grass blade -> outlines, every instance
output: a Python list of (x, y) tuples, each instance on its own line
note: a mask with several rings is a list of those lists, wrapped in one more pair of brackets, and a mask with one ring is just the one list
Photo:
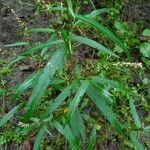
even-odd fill
[(133, 119), (134, 119), (135, 124), (137, 128), (141, 128), (142, 126), (140, 119), (135, 106), (133, 102), (133, 100), (130, 100), (129, 104), (130, 102), (130, 107)]
[(44, 138), (45, 135), (47, 131), (46, 131), (45, 127), (42, 127), (39, 132), (37, 136), (36, 137), (33, 147), (33, 150), (39, 150), (40, 148), (41, 143)]
[(49, 62), (47, 64), (45, 68), (44, 68), (37, 81), (37, 83), (33, 89), (32, 93), (27, 104), (25, 108), (26, 109), (26, 113), (23, 119), (25, 120), (29, 120), (31, 118), (32, 114), (36, 109), (37, 107), (40, 103), (42, 97), (50, 82), (56, 71), (61, 63), (62, 63), (66, 50), (65, 46), (64, 46), (60, 48), (53, 54), (53, 55)]
[(85, 93), (89, 85), (90, 81), (86, 80), (85, 79), (82, 83), (75, 96), (69, 105), (69, 111), (70, 109), (69, 115), (72, 115), (75, 111), (81, 99), (81, 98)]
[(113, 56), (118, 58), (119, 57), (110, 50), (97, 42), (88, 38), (86, 38), (76, 35), (73, 34), (69, 37), (74, 41), (76, 41), (82, 43), (91, 47), (99, 50), (105, 53)]
[(116, 44), (123, 49), (125, 53), (126, 53), (129, 58), (130, 56), (130, 55), (127, 48), (126, 48), (119, 38), (117, 38), (117, 36), (111, 31), (106, 27), (92, 19), (91, 19), (88, 17), (83, 16), (78, 14), (74, 14), (76, 18), (80, 20), (84, 23), (86, 23), (94, 27), (96, 30), (109, 38)]
[(19, 106), (16, 106), (3, 117), (0, 121), (0, 127), (2, 127), (10, 118), (14, 116), (14, 115), (19, 109), (21, 105), (17, 105)]

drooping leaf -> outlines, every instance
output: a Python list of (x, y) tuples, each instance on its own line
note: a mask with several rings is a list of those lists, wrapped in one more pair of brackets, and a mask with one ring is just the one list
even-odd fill
[(120, 133), (122, 132), (121, 125), (116, 116), (112, 110), (103, 99), (100, 99), (98, 93), (95, 88), (94, 88), (91, 86), (90, 86), (87, 91), (87, 94), (89, 97), (96, 105), (103, 114), (112, 125), (116, 130), (119, 134)]
[(18, 42), (16, 43), (4, 45), (6, 47), (12, 47), (21, 46), (25, 46), (30, 45), (26, 42)]
[(74, 41), (76, 41), (84, 44), (96, 49), (101, 51), (105, 53), (113, 56), (117, 57), (119, 57), (115, 54), (110, 50), (99, 43), (95, 41), (88, 38), (86, 38), (73, 34), (69, 37)]
[(136, 150), (144, 150), (143, 146), (142, 145), (137, 139), (135, 132), (131, 132), (130, 134), (130, 138), (132, 142), (135, 147)]
[(133, 119), (134, 119), (135, 124), (137, 128), (141, 128), (142, 126), (140, 119), (135, 106), (133, 100), (130, 100), (130, 107)]
[(19, 106), (16, 106), (11, 110), (1, 119), (0, 120), (0, 127), (2, 127), (10, 118), (14, 116), (14, 115), (19, 109), (21, 105), (17, 105)]
[(86, 80), (84, 80), (81, 85), (77, 91), (76, 95), (75, 96), (71, 102), (70, 101), (69, 108), (69, 114), (72, 115), (75, 111), (80, 102), (81, 98), (85, 93), (89, 85), (90, 81)]
[(96, 127), (93, 127), (93, 128), (90, 135), (87, 146), (86, 150), (93, 150), (94, 148), (95, 143), (96, 145)]
[(46, 133), (47, 132), (45, 127), (42, 127), (38, 133), (35, 140), (33, 147), (33, 150), (39, 150), (41, 145), (42, 141), (43, 140)]
[(66, 47), (64, 46), (60, 48), (53, 54), (53, 55), (49, 62), (48, 62), (46, 66), (43, 70), (38, 79), (36, 84), (33, 89), (32, 93), (25, 108), (26, 109), (26, 113), (24, 117), (24, 120), (29, 120), (31, 118), (32, 114), (36, 109), (40, 103), (41, 101), (41, 99), (50, 82), (56, 71), (62, 62), (66, 51)]
[(74, 13), (75, 17), (80, 20), (84, 23), (88, 24), (95, 28), (96, 30), (109, 38), (116, 44), (122, 48), (127, 55), (129, 58), (130, 56), (128, 49), (124, 46), (124, 45), (120, 39), (111, 31), (106, 27), (92, 19), (88, 17), (87, 17)]

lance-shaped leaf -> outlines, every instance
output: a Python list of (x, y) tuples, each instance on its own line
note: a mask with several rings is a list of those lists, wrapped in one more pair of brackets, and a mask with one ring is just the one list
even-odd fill
[(134, 119), (135, 124), (137, 128), (141, 128), (142, 126), (140, 119), (135, 106), (133, 100), (130, 100), (130, 107), (133, 119)]
[(66, 0), (67, 2), (68, 10), (70, 14), (71, 14), (73, 18), (75, 18), (73, 10), (72, 0)]
[(74, 13), (75, 17), (80, 20), (84, 23), (88, 24), (95, 28), (96, 30), (109, 38), (116, 44), (122, 48), (127, 55), (129, 58), (130, 56), (130, 55), (127, 48), (126, 48), (120, 39), (111, 31), (106, 27), (96, 21), (95, 20), (88, 17), (87, 17)]
[(33, 146), (33, 150), (39, 150), (41, 145), (42, 141), (43, 140), (46, 133), (47, 132), (45, 127), (42, 127), (37, 135)]
[(86, 92), (89, 97), (96, 105), (103, 114), (112, 125), (114, 127), (118, 133), (119, 133), (123, 132), (121, 130), (121, 126), (115, 114), (114, 113), (104, 100), (100, 98), (96, 89), (92, 86), (90, 86), (87, 91), (88, 92)]
[(75, 111), (80, 102), (81, 98), (85, 93), (89, 85), (90, 81), (86, 80), (85, 80), (83, 81), (82, 82), (82, 83), (78, 90), (77, 91), (76, 95), (75, 96), (71, 102), (70, 101), (69, 108), (69, 115), (72, 115)]
[(70, 38), (74, 41), (76, 41), (84, 44), (96, 49), (101, 51), (105, 53), (116, 57), (119, 57), (110, 50), (99, 43), (95, 41), (88, 38), (86, 38), (73, 34), (69, 36), (71, 37)]
[(46, 117), (51, 115), (63, 102), (70, 94), (73, 87), (74, 88), (75, 87), (77, 82), (76, 81), (74, 82), (70, 85), (69, 85), (65, 88), (64, 88), (60, 94), (52, 101), (51, 101), (49, 105), (45, 111), (42, 115), (41, 117), (42, 119), (46, 118)]
[(101, 84), (108, 85), (111, 87), (116, 89), (120, 91), (128, 91), (125, 87), (121, 85), (116, 81), (110, 80), (103, 77), (97, 76), (98, 77), (93, 77), (91, 81), (94, 82)]
[(10, 118), (14, 116), (14, 115), (19, 109), (21, 105), (17, 105), (19, 106), (16, 106), (10, 111), (1, 119), (0, 120), (0, 127), (2, 127)]
[(94, 148), (94, 146), (96, 142), (96, 127), (93, 127), (93, 128), (90, 135), (87, 146), (87, 148), (85, 149), (89, 150), (93, 150)]
[(64, 127), (57, 121), (54, 121), (52, 124), (63, 136), (67, 139), (70, 145), (71, 149), (75, 150), (79, 150), (79, 146), (78, 143), (77, 143), (75, 138), (68, 124)]
[(30, 28), (32, 29), (28, 29), (23, 32), (33, 32), (37, 33), (41, 32), (46, 33), (54, 33), (56, 31), (54, 29), (46, 28)]
[(36, 109), (40, 103), (41, 101), (41, 99), (50, 82), (56, 71), (62, 62), (66, 51), (66, 47), (64, 46), (60, 48), (53, 54), (53, 55), (49, 62), (48, 62), (46, 66), (43, 70), (38, 79), (36, 85), (35, 83), (35, 87), (34, 87), (31, 95), (25, 108), (27, 112), (26, 113), (23, 119), (25, 120), (29, 120), (31, 118), (32, 114)]
[(26, 42), (18, 42), (16, 43), (4, 45), (6, 47), (12, 47), (21, 46), (25, 46), (30, 45)]
[[(89, 18), (93, 18), (103, 13), (105, 13), (109, 12), (110, 9), (104, 8), (100, 9), (98, 9), (93, 11), (86, 15), (85, 16)], [(84, 22), (80, 20), (79, 20), (75, 22), (74, 26), (79, 26)]]

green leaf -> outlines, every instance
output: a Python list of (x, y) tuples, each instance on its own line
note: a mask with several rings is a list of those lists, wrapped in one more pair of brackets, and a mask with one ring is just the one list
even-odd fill
[(10, 47), (23, 46), (30, 45), (26, 42), (18, 42), (16, 43), (4, 45), (6, 47)]
[[(85, 16), (85, 17), (92, 18), (93, 18), (103, 13), (109, 12), (110, 9), (104, 8), (100, 9), (98, 9), (93, 11), (90, 13), (86, 15)], [(80, 20), (79, 20), (75, 22), (74, 26), (80, 26), (83, 22)]]
[(70, 125), (66, 125), (64, 128), (59, 122), (55, 121), (52, 123), (55, 128), (67, 139), (70, 145), (73, 150), (79, 150), (79, 146), (77, 142), (76, 144), (76, 140), (69, 126)]
[(87, 146), (86, 150), (93, 150), (94, 148), (95, 143), (96, 145), (96, 127), (93, 127), (93, 128), (90, 135)]
[(87, 91), (87, 94), (89, 97), (96, 105), (103, 114), (112, 125), (116, 130), (117, 132), (121, 134), (122, 130), (121, 132), (122, 128), (121, 130), (121, 125), (117, 119), (116, 115), (114, 113), (111, 109), (103, 99), (99, 98), (98, 93), (95, 88), (94, 88), (91, 86), (90, 86)]
[(67, 2), (68, 10), (70, 14), (71, 14), (73, 18), (75, 18), (73, 10), (72, 0), (66, 0)]
[(74, 113), (80, 102), (81, 98), (85, 93), (89, 85), (90, 81), (86, 80), (84, 80), (78, 90), (75, 96), (71, 102), (70, 101), (69, 108), (69, 115), (73, 116), (71, 115)]
[(45, 43), (43, 43), (36, 45), (31, 48), (28, 49), (20, 55), (24, 56), (28, 55), (26, 56), (33, 54), (39, 49), (40, 49), (51, 46), (58, 44), (57, 45), (64, 43), (64, 41), (62, 40), (52, 40), (54, 41), (49, 41)]
[(150, 56), (150, 43), (145, 43), (147, 42), (143, 43), (140, 45), (140, 51), (144, 57), (145, 57), (149, 58)]
[(150, 29), (146, 29), (143, 31), (143, 35), (146, 36), (150, 36)]
[(75, 14), (75, 17), (80, 20), (84, 22), (82, 23), (86, 23), (92, 26), (93, 27), (99, 32), (103, 34), (109, 38), (116, 44), (122, 48), (127, 55), (129, 58), (130, 56), (128, 49), (124, 46), (124, 45), (120, 39), (111, 31), (106, 27), (99, 23), (94, 20), (87, 17), (81, 16), (83, 15)]
[(144, 150), (144, 149), (141, 143), (137, 140), (135, 132), (131, 132), (130, 134), (130, 138), (132, 142), (135, 147), (136, 150)]
[(123, 86), (118, 83), (118, 82), (104, 78), (105, 77), (96, 76), (98, 77), (93, 77), (91, 81), (94, 82), (101, 84), (108, 85), (111, 87), (116, 89), (120, 91), (128, 91), (128, 89), (127, 89)]
[(71, 36), (70, 34), (70, 38), (74, 41), (76, 41), (87, 45), (91, 47), (99, 50), (107, 54), (114, 56), (118, 58), (118, 56), (112, 52), (112, 51), (100, 44), (95, 41), (88, 38), (86, 38), (76, 35), (72, 34)]
[(39, 132), (37, 136), (36, 137), (33, 147), (33, 150), (39, 150), (41, 145), (42, 140), (43, 140), (46, 133), (47, 132), (45, 127), (42, 127)]
[(65, 88), (64, 88), (60, 94), (52, 101), (51, 101), (49, 105), (44, 113), (45, 114), (42, 114), (41, 118), (46, 118), (46, 117), (51, 115), (63, 102), (70, 94), (73, 87), (74, 89), (76, 82), (75, 80), (71, 85), (69, 85)]
[(15, 90), (14, 98), (17, 98), (18, 96), (19, 95), (24, 92), (24, 91), (32, 86), (33, 86), (33, 85), (37, 79), (39, 75), (41, 72), (41, 70), (37, 71), (39, 72), (34, 73), (29, 76), (22, 82), (12, 87), (13, 90)]
[(70, 120), (71, 129), (74, 135), (78, 142), (79, 140), (80, 142), (80, 134), (83, 140), (84, 145), (85, 144), (86, 136), (85, 132), (85, 128), (81, 114), (77, 111), (72, 115), (72, 116)]
[(135, 124), (137, 128), (141, 128), (142, 126), (140, 119), (135, 106), (132, 99), (131, 101), (130, 99), (130, 107), (133, 119), (134, 119)]
[(34, 32), (38, 33), (39, 32), (50, 33), (54, 33), (56, 31), (54, 29), (46, 28), (33, 28), (25, 30), (25, 32)]
[(10, 111), (1, 119), (0, 120), (0, 127), (2, 127), (10, 118), (14, 116), (14, 115), (19, 109), (21, 105), (17, 105), (19, 106), (16, 106)]
[(34, 87), (31, 95), (25, 108), (27, 112), (26, 113), (23, 119), (25, 120), (29, 120), (32, 116), (32, 114), (36, 109), (40, 103), (41, 101), (41, 99), (45, 91), (50, 83), (50, 82), (56, 71), (62, 62), (64, 58), (64, 56), (66, 52), (66, 47), (64, 46), (60, 48), (53, 54), (53, 55), (49, 62), (48, 62), (46, 66), (43, 70), (38, 79), (36, 85), (35, 83), (35, 87)]

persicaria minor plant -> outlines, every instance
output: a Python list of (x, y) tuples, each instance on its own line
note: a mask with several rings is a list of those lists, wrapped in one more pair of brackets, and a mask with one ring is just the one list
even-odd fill
[[(85, 106), (95, 105), (113, 127), (118, 135), (122, 135), (124, 130), (126, 130), (113, 111), (110, 106), (113, 102), (109, 92), (105, 87), (109, 84), (109, 87), (114, 88), (119, 91), (128, 92), (128, 90), (116, 82), (103, 77), (99, 75), (95, 76), (90, 75), (86, 77), (81, 73), (79, 69), (71, 80), (60, 79), (58, 74), (64, 73), (65, 62), (73, 57), (74, 52), (78, 49), (77, 44), (83, 44), (88, 46), (95, 50), (102, 52), (113, 57), (119, 58), (113, 51), (101, 44), (95, 40), (85, 37), (81, 32), (84, 24), (97, 32), (107, 37), (115, 44), (123, 49), (129, 59), (130, 55), (127, 49), (117, 36), (110, 30), (94, 18), (104, 12), (110, 11), (107, 9), (97, 9), (86, 15), (79, 14), (76, 9), (76, 2), (72, 2), (71, 0), (66, 0), (61, 6), (55, 7), (49, 7), (49, 11), (52, 10), (51, 12), (60, 11), (62, 23), (58, 26), (54, 26), (54, 28), (34, 28), (25, 30), (25, 32), (31, 33), (32, 32), (41, 32), (51, 34), (46, 43), (35, 44), (20, 54), (12, 63), (31, 57), (36, 54), (40, 55), (46, 66), (44, 66), (29, 76), (21, 83), (15, 86), (14, 99), (18, 99), (22, 93), (29, 89), (31, 90), (31, 94), (24, 105), (20, 104), (11, 110), (0, 122), (0, 126), (3, 126), (19, 109), (24, 109), (24, 115), (19, 117), (22, 122), (29, 125), (24, 132), (25, 135), (37, 128), (39, 131), (36, 137), (33, 148), (35, 150), (40, 149), (41, 142), (47, 133), (51, 136), (51, 131), (55, 128), (66, 138), (71, 149), (77, 150), (81, 149), (92, 150), (96, 142), (96, 133), (97, 127), (95, 122), (85, 110)], [(58, 92), (47, 102), (45, 107), (41, 110), (41, 106), (44, 100), (44, 96), (47, 90), (57, 86), (60, 87)], [(136, 147), (143, 149), (139, 142), (137, 140), (135, 135), (131, 133), (130, 137)], [(29, 45), (29, 43), (24, 42), (14, 43), (6, 46), (18, 46)], [(91, 130), (87, 135), (86, 124), (94, 124), (90, 129)], [(63, 111), (58, 115), (54, 113), (63, 108)], [(88, 104), (85, 103), (85, 99), (88, 99)], [(130, 104), (134, 107), (133, 103)], [(51, 47), (54, 50), (50, 50)]]

